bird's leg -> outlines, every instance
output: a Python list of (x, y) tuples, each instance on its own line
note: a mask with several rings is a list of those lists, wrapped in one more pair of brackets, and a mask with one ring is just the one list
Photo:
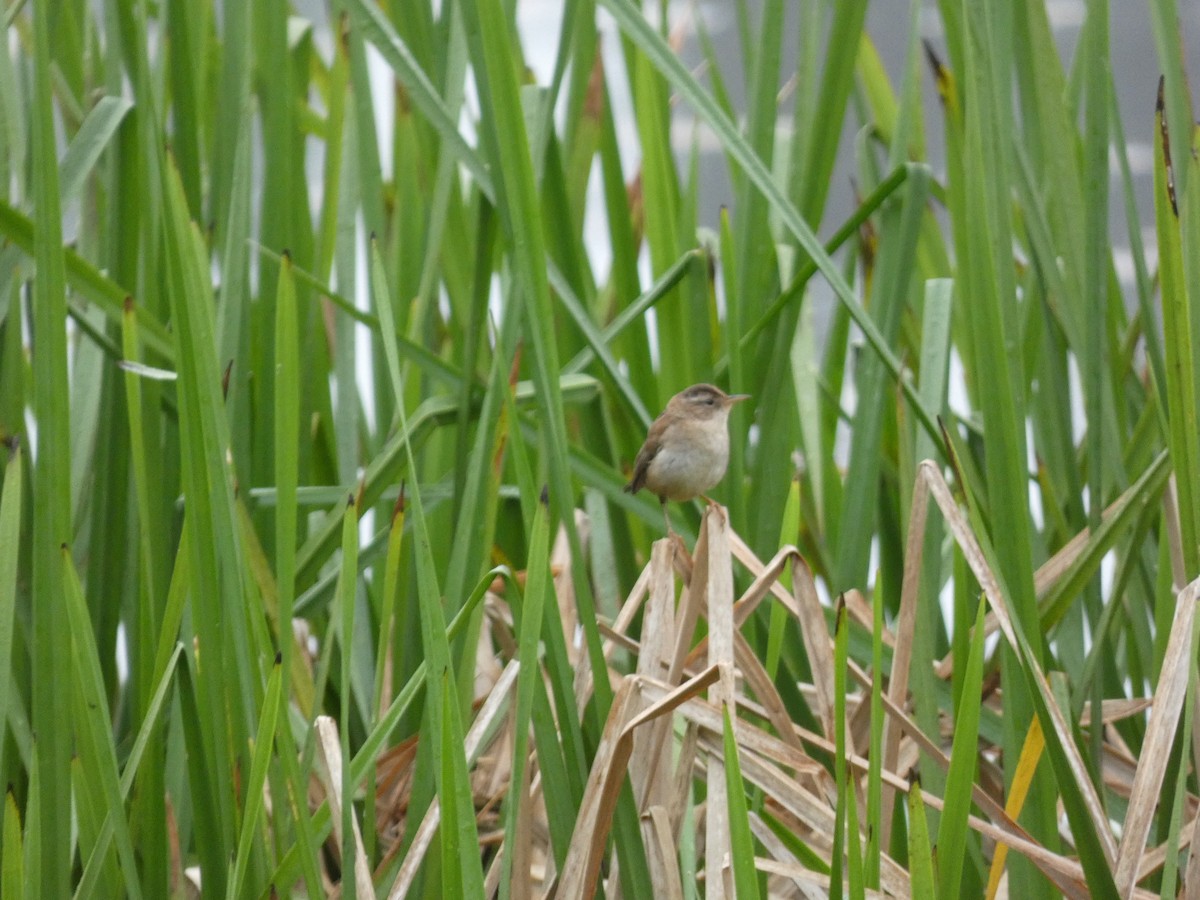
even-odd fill
[(675, 560), (680, 573), (686, 582), (690, 582), (692, 567), (692, 558), (682, 537), (672, 528), (667, 510), (667, 500), (664, 496), (659, 498), (667, 531), (667, 536), (671, 541), (675, 549)]

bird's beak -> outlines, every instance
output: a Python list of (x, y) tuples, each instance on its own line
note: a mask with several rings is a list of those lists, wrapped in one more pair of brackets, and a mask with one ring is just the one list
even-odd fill
[(727, 399), (730, 404), (736, 403), (751, 399), (751, 395), (747, 394), (737, 394), (733, 395), (729, 395)]

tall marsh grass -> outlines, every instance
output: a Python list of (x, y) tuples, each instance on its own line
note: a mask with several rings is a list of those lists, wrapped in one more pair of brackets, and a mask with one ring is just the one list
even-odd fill
[[(0, 897), (537, 896), (1169, 896), (1200, 891), (1196, 611), (1200, 562), (1200, 151), (1175, 0), (1144, 5), (1156, 45), (1143, 106), (1122, 121), (1115, 98), (1109, 3), (1092, 0), (1070, 57), (1059, 52), (1046, 2), (939, 2), (939, 38), (921, 41), (920, 4), (894, 5), (905, 61), (893, 81), (865, 29), (866, 0), (731, 5), (741, 54), (718, 60), (704, 6), (567, 1), (555, 35), (521, 35), (506, 2), (12, 0), (0, 67), (0, 434), (7, 448), (0, 499)], [(703, 380), (755, 397), (733, 411), (731, 464), (713, 505), (673, 505), (669, 540), (655, 498), (620, 491), (649, 422), (674, 391)], [(673, 144), (672, 119), (685, 109), (717, 140), (733, 200), (710, 222), (698, 147)], [(1144, 248), (1129, 150), (1153, 145), (1154, 247)], [(1132, 278), (1118, 279), (1109, 222), (1127, 216)], [(853, 211), (830, 213), (840, 163), (853, 172)], [(550, 74), (532, 75), (522, 42), (554, 45)], [(682, 62), (681, 34), (704, 60)]]

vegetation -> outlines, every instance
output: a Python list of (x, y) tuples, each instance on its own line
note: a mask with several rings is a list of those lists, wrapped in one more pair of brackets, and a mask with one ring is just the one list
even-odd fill
[[(1117, 115), (1107, 1), (1092, 0), (1071, 56), (1059, 55), (1045, 2), (939, 2), (940, 38), (923, 47), (912, 3), (902, 78), (890, 82), (865, 26), (866, 1), (735, 4), (740, 71), (717, 61), (701, 10), (659, 6), (649, 18), (630, 0), (566, 3), (549, 74), (528, 71), (512, 3), (330, 0), (315, 24), (284, 0), (13, 0), (0, 52), (0, 433), (8, 448), (0, 497), (0, 897), (483, 896), (867, 896), (1168, 896), (1200, 886), (1196, 614), (1200, 558), (1200, 158), (1174, 0), (1148, 2), (1163, 82), (1131, 122)], [(715, 507), (673, 505), (670, 541), (655, 498), (620, 491), (649, 421), (676, 390), (705, 380), (755, 397), (733, 410), (733, 455)], [(716, 221), (701, 220), (699, 149), (674, 153), (676, 110), (716, 136), (734, 198)], [(1156, 254), (1143, 247), (1126, 137), (1153, 144)], [(1133, 280), (1118, 280), (1108, 222), (1116, 208), (1129, 220)], [(826, 211), (838, 159), (851, 164), (858, 201), (846, 218)], [(664, 14), (692, 18), (703, 64), (683, 64)], [(928, 153), (923, 95), (939, 95), (938, 152)]]

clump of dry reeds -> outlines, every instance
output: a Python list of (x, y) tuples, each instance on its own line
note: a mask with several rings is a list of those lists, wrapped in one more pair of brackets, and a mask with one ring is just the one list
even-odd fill
[[(1145, 847), (1166, 768), (1162, 764), (1182, 711), (1194, 633), (1196, 585), (1181, 592), (1155, 697), (1104, 703), (1099, 726), (1090, 707), (1074, 718), (1058, 705), (1051, 678), (1038, 670), (1030, 680), (1042, 693), (1042, 715), (1028, 722), (1022, 769), (1026, 781), (1004, 788), (998, 747), (977, 731), (982, 708), (1003, 717), (1005, 686), (982, 682), (984, 633), (998, 632), (1025, 665), (1033, 664), (1028, 644), (1009, 616), (1008, 602), (967, 519), (935, 466), (925, 464), (914, 492), (909, 534), (923, 535), (931, 497), (982, 590), (988, 608), (965, 664), (948, 656), (935, 665), (936, 678), (948, 681), (959, 664), (974, 670), (974, 695), (960, 698), (958, 719), (975, 723), (975, 733), (963, 733), (955, 717), (944, 716), (936, 733), (925, 733), (913, 718), (908, 670), (919, 603), (934, 602), (917, 594), (923, 541), (909, 540), (901, 610), (895, 621), (878, 629), (870, 602), (855, 592), (823, 606), (811, 571), (795, 547), (785, 547), (764, 564), (735, 533), (722, 506), (707, 508), (693, 553), (677, 535), (660, 540), (614, 621), (601, 625), (614, 695), (574, 822), (549, 820), (534, 738), (523, 772), (517, 846), (505, 848), (500, 808), (512, 800), (513, 698), (519, 666), (511, 611), (502, 593), (490, 593), (478, 657), (476, 716), (465, 741), (488, 895), (496, 895), (505, 854), (512, 858), (509, 897), (618, 895), (621, 858), (610, 835), (621, 791), (630, 792), (656, 897), (686, 897), (685, 884), (702, 885), (707, 897), (735, 896), (738, 875), (763, 883), (769, 896), (823, 897), (843, 892), (902, 897), (928, 895), (945, 878), (925, 821), (928, 810), (942, 817), (941, 828), (971, 829), (989, 867), (988, 896), (1004, 890), (1008, 854), (1022, 854), (1068, 897), (1090, 897), (1086, 873), (1072, 842), (1073, 824), (1062, 800), (1062, 845), (1053, 849), (1036, 840), (1017, 822), (1030, 780), (1049, 743), (1066, 765), (1055, 777), (1073, 779), (1064, 797), (1078, 796), (1114, 881), (1126, 896), (1154, 896), (1138, 886), (1159, 871), (1175, 846)], [(376, 777), (376, 819), (383, 839), (407, 850), (390, 896), (404, 896), (424, 861), (441, 819), (436, 798), (419, 822), (406, 821), (416, 744), (410, 740), (381, 756)], [(798, 723), (741, 629), (763, 604), (778, 604), (795, 623), (813, 678), (798, 688), (815, 720), (815, 728)], [(576, 634), (566, 541), (559, 540), (551, 562), (560, 614), (575, 670), (574, 697), (581, 712), (592, 697), (591, 677)], [(853, 662), (839, 637), (855, 626), (872, 633), (888, 651), (888, 664), (877, 672)], [(1043, 596), (1080, 564), (1093, 538), (1084, 533), (1038, 571), (1038, 587)], [(1141, 761), (1131, 754), (1111, 723), (1151, 710)], [(1102, 786), (1094, 785), (1075, 739), (1100, 726)], [(916, 774), (923, 760), (945, 773), (943, 796), (922, 788)], [(1195, 795), (1189, 794), (1182, 810), (1184, 843), (1190, 842), (1200, 811)], [(564, 863), (556, 866), (552, 835), (571, 831)], [(1139, 496), (1137, 485), (1109, 510), (1110, 517)], [(908, 837), (898, 845), (890, 844), (893, 821), (900, 821)], [(1189, 891), (1200, 876), (1193, 861), (1183, 878)], [(1125, 816), (1110, 820), (1113, 796), (1120, 799)]]

